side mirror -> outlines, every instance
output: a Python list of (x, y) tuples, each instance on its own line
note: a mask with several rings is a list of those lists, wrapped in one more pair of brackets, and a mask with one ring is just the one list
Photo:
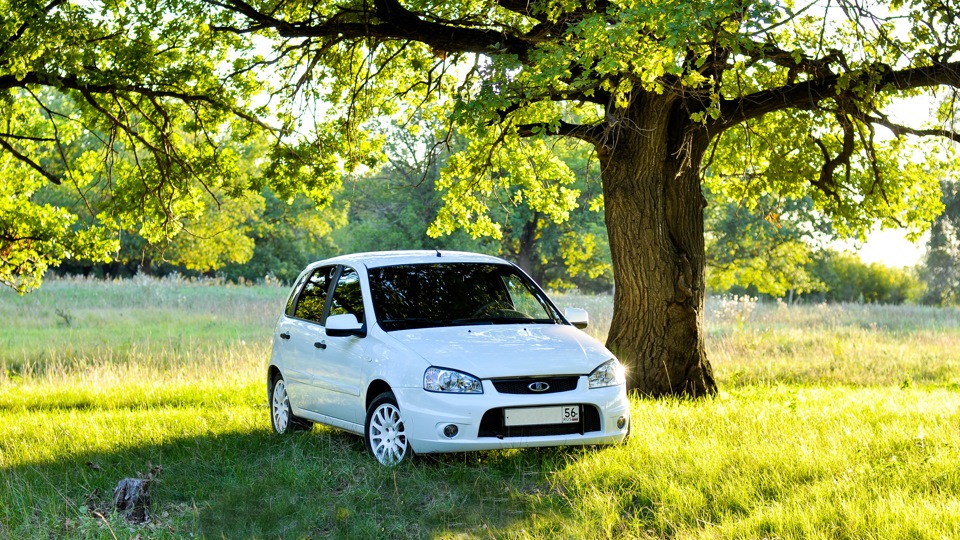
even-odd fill
[(326, 335), (334, 337), (344, 337), (349, 336), (366, 337), (366, 326), (359, 322), (357, 318), (354, 314), (339, 314), (330, 316), (326, 319), (325, 330)]
[(586, 329), (589, 323), (589, 316), (587, 310), (580, 308), (565, 308), (565, 316), (570, 323), (579, 329)]

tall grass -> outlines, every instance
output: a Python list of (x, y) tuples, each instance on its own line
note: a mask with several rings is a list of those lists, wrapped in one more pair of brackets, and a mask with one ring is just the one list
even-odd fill
[[(909, 305), (900, 306), (860, 304), (809, 304), (789, 306), (781, 302), (762, 303), (747, 297), (708, 297), (705, 306), (705, 325), (708, 354), (718, 380), (724, 388), (746, 385), (788, 383), (802, 385), (839, 384), (857, 386), (887, 385), (894, 386), (915, 384), (960, 389), (960, 334), (960, 309)], [(605, 339), (612, 317), (613, 305), (611, 296), (590, 296), (575, 294), (559, 294), (555, 299), (559, 307), (584, 307), (591, 313), (591, 327), (586, 330), (601, 340)]]
[(66, 370), (75, 371), (89, 365), (134, 364), (185, 366), (197, 361), (197, 353), (212, 354), (251, 344), (264, 348), (288, 292), (285, 287), (266, 285), (251, 287), (226, 285), (216, 280), (155, 279), (140, 277), (131, 280), (108, 282), (81, 278), (51, 279), (37, 292), (20, 298), (5, 290), (0, 292), (0, 367), (5, 373), (33, 375)]
[[(263, 379), (271, 330), (288, 291), (272, 285), (239, 287), (207, 282), (143, 279), (114, 283), (80, 280), (52, 281), (27, 298), (0, 291), (0, 529), (0, 538), (273, 538), (959, 538), (960, 529), (960, 373), (955, 352), (960, 342), (958, 311), (916, 307), (765, 305), (742, 299), (709, 299), (706, 322), (708, 348), (722, 392), (716, 399), (633, 401), (633, 437), (623, 446), (592, 449), (534, 449), (434, 456), (392, 470), (381, 467), (364, 454), (360, 439), (326, 427), (284, 438), (271, 434)], [(111, 491), (120, 479), (150, 470), (156, 470), (150, 523), (132, 526), (108, 511)], [(602, 339), (610, 322), (610, 297), (560, 295), (560, 306), (588, 307), (593, 331)]]

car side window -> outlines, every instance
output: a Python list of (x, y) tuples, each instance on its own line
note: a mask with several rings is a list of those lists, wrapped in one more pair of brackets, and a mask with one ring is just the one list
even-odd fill
[(297, 293), (300, 289), (306, 275), (301, 275), (294, 285), (288, 298), (284, 312), (288, 317), (294, 317), (294, 310), (295, 302), (297, 297)]
[(306, 320), (322, 324), (323, 320), (322, 315), (327, 298), (332, 275), (333, 271), (333, 267), (322, 267), (314, 270), (305, 284), (297, 302), (296, 308), (294, 316)]
[(364, 323), (364, 316), (363, 301), (358, 272), (350, 267), (343, 267), (333, 297), (330, 308), (329, 315), (334, 315), (350, 313), (356, 316), (358, 321)]

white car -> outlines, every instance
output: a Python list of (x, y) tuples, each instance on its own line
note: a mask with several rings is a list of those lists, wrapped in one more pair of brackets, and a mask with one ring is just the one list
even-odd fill
[(300, 274), (275, 329), (267, 382), (273, 429), (278, 433), (307, 429), (315, 422), (363, 435), (368, 449), (381, 464), (394, 465), (416, 453), (452, 452), (542, 446), (610, 444), (624, 440), (631, 422), (623, 367), (609, 350), (577, 328), (587, 326), (587, 312), (570, 308), (564, 316), (533, 281), (515, 265), (495, 257), (463, 252), (401, 251), (347, 255), (313, 263)]

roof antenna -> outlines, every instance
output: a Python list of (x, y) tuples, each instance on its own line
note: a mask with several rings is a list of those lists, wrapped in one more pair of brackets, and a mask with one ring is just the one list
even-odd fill
[(441, 257), (441, 253), (439, 249), (435, 248), (436, 254), (436, 255), (439, 259)]

